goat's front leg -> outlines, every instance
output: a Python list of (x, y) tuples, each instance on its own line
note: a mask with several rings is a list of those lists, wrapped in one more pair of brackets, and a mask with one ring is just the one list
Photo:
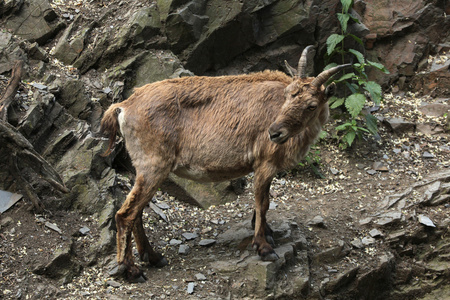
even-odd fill
[(255, 191), (255, 231), (253, 240), (253, 244), (257, 249), (259, 255), (263, 261), (274, 261), (278, 259), (278, 256), (273, 249), (266, 239), (266, 235), (270, 232), (266, 232), (267, 228), (271, 229), (268, 227), (266, 219), (266, 214), (268, 210), (270, 201), (269, 199), (270, 183), (271, 185), (272, 176), (265, 175), (264, 172), (260, 172), (256, 171), (255, 174), (255, 180), (254, 185)]
[[(268, 243), (273, 247), (275, 247), (275, 243), (273, 237), (273, 231), (266, 221), (265, 232), (265, 237)], [(254, 210), (253, 216), (251, 222), (252, 229), (255, 230), (256, 214), (256, 210)]]

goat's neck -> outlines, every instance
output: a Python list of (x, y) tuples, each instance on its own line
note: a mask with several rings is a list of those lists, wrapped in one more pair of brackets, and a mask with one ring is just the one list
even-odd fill
[(293, 164), (296, 164), (302, 160), (307, 154), (309, 150), (311, 145), (315, 142), (319, 135), (322, 130), (322, 126), (325, 124), (328, 119), (329, 113), (328, 107), (326, 107), (321, 113), (318, 118), (310, 122), (309, 126), (308, 126), (302, 131), (291, 139), (293, 144), (292, 146), (296, 153)]

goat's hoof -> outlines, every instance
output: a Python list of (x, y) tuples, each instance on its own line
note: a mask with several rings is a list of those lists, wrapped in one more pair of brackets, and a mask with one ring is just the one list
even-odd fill
[(143, 272), (135, 265), (131, 266), (127, 269), (127, 271), (126, 278), (128, 282), (133, 283), (141, 283), (146, 281), (146, 278)]
[(142, 283), (146, 282), (147, 279), (144, 274), (141, 273), (141, 275), (137, 277), (128, 278), (128, 281), (131, 283)]
[(269, 253), (265, 253), (261, 254), (261, 260), (264, 261), (275, 261), (279, 259), (279, 256), (274, 252), (267, 252)]
[(156, 263), (152, 265), (157, 268), (161, 268), (169, 264), (168, 263), (168, 262), (166, 258), (165, 257), (161, 257), (161, 259)]

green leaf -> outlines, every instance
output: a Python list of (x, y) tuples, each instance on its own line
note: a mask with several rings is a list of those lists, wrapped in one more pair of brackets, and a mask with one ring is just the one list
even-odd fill
[(345, 140), (349, 146), (351, 146), (356, 136), (356, 132), (354, 131), (349, 131), (344, 137)]
[(356, 50), (352, 49), (349, 49), (348, 51), (353, 54), (357, 57), (358, 61), (360, 64), (364, 64), (365, 60), (364, 59), (364, 55), (360, 52)]
[(367, 60), (367, 64), (376, 68), (380, 70), (386, 74), (387, 74), (391, 73), (385, 68), (385, 66), (380, 63), (374, 62)]
[(319, 134), (319, 139), (323, 139), (327, 137), (328, 135), (328, 133), (327, 132), (322, 130)]
[(378, 133), (377, 121), (378, 121), (376, 117), (369, 113), (370, 114), (366, 114), (365, 119), (366, 117), (366, 125), (369, 131), (374, 135)]
[(332, 109), (336, 108), (340, 106), (344, 103), (345, 99), (346, 98), (337, 98), (330, 106), (331, 110)]
[(336, 47), (344, 38), (344, 36), (342, 35), (337, 34), (333, 34), (329, 36), (326, 42), (327, 46), (327, 54), (330, 55), (334, 51)]
[(339, 83), (337, 82), (341, 82), (343, 81), (354, 77), (355, 75), (356, 74), (352, 72), (352, 73), (345, 74), (340, 78), (334, 81), (334, 82)]
[(357, 94), (353, 94), (346, 98), (345, 105), (348, 111), (351, 115), (354, 118), (359, 115), (366, 101), (365, 95), (358, 93)]
[(362, 40), (360, 38), (353, 34), (347, 34), (351, 37), (362, 46), (364, 46), (364, 44)]
[(371, 97), (375, 104), (379, 105), (381, 101), (381, 97), (382, 91), (381, 86), (377, 83), (373, 81), (369, 81), (364, 83), (364, 88), (370, 93)]
[(348, 22), (350, 18), (351, 17), (347, 14), (338, 13), (337, 16), (337, 17), (339, 21), (341, 26), (342, 32), (347, 32), (347, 28)]
[(326, 67), (325, 65), (324, 71), (332, 68), (337, 66), (337, 63), (332, 63), (328, 64)]
[(341, 131), (345, 130), (349, 127), (351, 127), (351, 123), (346, 123), (341, 125), (340, 125), (335, 128), (336, 131)]
[(345, 84), (350, 90), (353, 94), (358, 93), (359, 91), (359, 86), (358, 86), (355, 84), (347, 82), (345, 82)]
[(343, 12), (346, 13), (347, 13), (349, 9), (352, 5), (352, 0), (341, 0), (342, 6), (343, 8)]

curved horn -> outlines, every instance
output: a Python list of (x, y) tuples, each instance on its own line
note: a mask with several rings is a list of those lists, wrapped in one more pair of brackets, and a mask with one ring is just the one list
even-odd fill
[(314, 48), (313, 44), (309, 46), (307, 46), (303, 51), (301, 56), (299, 60), (297, 73), (300, 78), (305, 78), (306, 76), (307, 58), (308, 51), (312, 48)]
[(327, 81), (330, 77), (338, 72), (343, 69), (352, 65), (353, 64), (343, 64), (345, 65), (340, 65), (329, 69), (320, 73), (311, 83), (312, 86), (319, 87)]

